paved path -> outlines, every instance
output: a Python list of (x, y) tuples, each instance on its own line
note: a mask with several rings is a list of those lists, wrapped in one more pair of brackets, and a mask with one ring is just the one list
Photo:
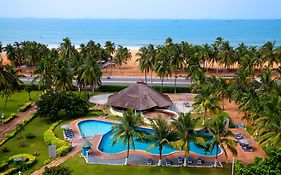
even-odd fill
[(19, 116), (15, 118), (9, 122), (3, 125), (0, 125), (0, 141), (3, 140), (8, 133), (16, 128), (17, 125), (23, 123), (24, 121), (25, 120), (30, 116), (36, 112), (36, 105), (31, 105), (33, 106), (26, 111), (24, 112), (20, 112), (16, 115)]
[(71, 158), (79, 152), (81, 151), (81, 148), (78, 146), (75, 147), (66, 155), (64, 157), (60, 157), (54, 160), (45, 166), (44, 166), (37, 170), (32, 173), (31, 175), (41, 175), (44, 171), (45, 167), (53, 167), (57, 166), (61, 164), (65, 161)]

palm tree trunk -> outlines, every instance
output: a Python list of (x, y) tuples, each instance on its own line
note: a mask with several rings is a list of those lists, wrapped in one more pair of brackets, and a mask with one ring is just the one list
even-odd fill
[(214, 167), (217, 167), (218, 159), (218, 145), (216, 145), (216, 153), (215, 160)]
[(185, 154), (183, 166), (186, 167), (187, 165), (187, 152), (185, 150)]
[(145, 84), (147, 84), (147, 71), (145, 70), (144, 74), (145, 72)]
[(153, 82), (152, 81), (152, 70), (151, 73), (151, 87)]
[(129, 138), (126, 140), (128, 140), (127, 147), (127, 156), (126, 156), (124, 165), (127, 165), (129, 156), (129, 152), (130, 148)]
[(161, 166), (162, 156), (162, 146), (159, 146), (159, 157), (158, 166)]
[(175, 73), (174, 88), (174, 92), (176, 95), (176, 86), (177, 74)]
[(8, 99), (8, 96), (5, 96), (5, 101), (3, 111), (1, 118), (3, 120), (2, 123), (3, 124), (5, 116), (5, 112)]
[(29, 96), (29, 101), (31, 101), (31, 92), (28, 92)]
[(203, 118), (202, 125), (205, 125), (206, 114), (206, 110), (204, 108), (203, 114)]
[(163, 90), (163, 81), (164, 77), (162, 77), (161, 80), (161, 94)]

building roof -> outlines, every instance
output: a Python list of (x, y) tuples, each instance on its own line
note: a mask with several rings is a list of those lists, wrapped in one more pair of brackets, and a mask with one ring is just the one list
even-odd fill
[(138, 83), (131, 85), (128, 87), (110, 96), (109, 97), (108, 102), (111, 106), (121, 108), (138, 110), (139, 111), (150, 109), (156, 107), (161, 108), (166, 107), (172, 105), (172, 101), (171, 100), (168, 96), (156, 91), (147, 85), (141, 82), (138, 82)]

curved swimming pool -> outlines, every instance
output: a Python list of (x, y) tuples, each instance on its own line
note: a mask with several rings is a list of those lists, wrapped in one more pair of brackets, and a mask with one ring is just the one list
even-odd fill
[[(82, 136), (87, 137), (92, 137), (95, 135), (103, 135), (103, 137), (99, 145), (99, 150), (103, 152), (111, 154), (118, 153), (126, 151), (126, 146), (122, 145), (121, 141), (117, 142), (113, 147), (111, 142), (115, 139), (112, 137), (112, 125), (114, 125), (114, 123), (101, 121), (93, 120), (85, 120), (78, 123), (78, 127)], [(191, 140), (190, 145), (190, 152), (192, 152), (200, 155), (209, 156), (215, 156), (215, 149), (210, 152), (205, 152), (204, 149), (198, 148)], [(150, 143), (145, 143), (135, 140), (135, 149), (138, 150), (146, 151), (147, 149), (150, 145)], [(179, 151), (178, 150), (164, 145), (163, 150), (163, 154), (169, 154), (175, 152)], [(155, 147), (151, 149), (147, 152), (154, 154), (158, 154), (159, 152), (157, 147)], [(147, 129), (149, 132), (153, 132), (153, 130)], [(221, 153), (220, 147), (219, 149), (219, 153)]]

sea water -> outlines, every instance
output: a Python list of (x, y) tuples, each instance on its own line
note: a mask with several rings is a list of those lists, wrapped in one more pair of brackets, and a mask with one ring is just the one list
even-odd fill
[(269, 41), (275, 41), (277, 46), (281, 45), (281, 20), (164, 20), (142, 19), (138, 20), (130, 19), (45, 19), (23, 18), (0, 18), (0, 40), (3, 44), (12, 43), (17, 41), (31, 40), (50, 45), (50, 47), (59, 45), (64, 37), (69, 37), (74, 45), (78, 46), (82, 43), (87, 43), (90, 39), (103, 44), (108, 40), (113, 42), (117, 45), (121, 45), (138, 48), (149, 44), (158, 45), (163, 44), (166, 38), (171, 37), (176, 42), (185, 41), (194, 44), (212, 44), (217, 37), (221, 37), (229, 41), (231, 45), (236, 46), (242, 42), (248, 45), (255, 45), (260, 46)]

